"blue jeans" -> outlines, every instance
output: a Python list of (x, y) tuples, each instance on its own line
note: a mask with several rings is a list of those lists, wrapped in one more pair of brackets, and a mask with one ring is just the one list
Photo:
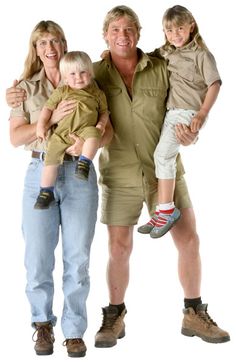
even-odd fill
[(22, 228), (25, 241), (25, 265), (27, 272), (27, 280), (26, 293), (31, 307), (32, 323), (50, 321), (55, 325), (57, 319), (53, 312), (53, 304), (54, 288), (53, 273), (55, 262), (54, 252), (59, 240), (59, 235), (61, 231), (63, 262), (63, 282), (64, 304), (61, 322), (62, 330), (65, 338), (82, 338), (87, 326), (87, 319), (86, 302), (90, 286), (89, 270), (90, 249), (94, 234), (97, 216), (98, 196), (97, 178), (93, 164), (90, 166), (89, 181), (78, 180), (75, 174), (76, 161), (66, 161), (59, 167), (58, 176), (55, 187), (55, 202), (46, 210), (37, 210), (33, 207), (39, 192), (41, 174), (43, 165), (41, 159), (32, 159), (26, 173), (23, 198), (23, 215)]

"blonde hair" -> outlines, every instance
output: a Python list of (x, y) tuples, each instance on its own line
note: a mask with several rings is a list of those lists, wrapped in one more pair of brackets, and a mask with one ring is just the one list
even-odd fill
[(37, 55), (36, 48), (36, 42), (40, 39), (47, 33), (57, 37), (64, 43), (64, 49), (66, 53), (67, 48), (67, 44), (65, 36), (63, 31), (61, 27), (56, 23), (50, 20), (45, 21), (40, 21), (34, 28), (31, 34), (29, 42), (29, 47), (28, 54), (25, 60), (23, 73), (22, 74), (21, 79), (30, 79), (33, 75), (41, 70), (43, 66), (43, 63)]
[(62, 78), (66, 78), (64, 77), (72, 70), (86, 71), (90, 73), (91, 77), (94, 77), (93, 65), (91, 60), (87, 53), (80, 51), (72, 51), (67, 53), (62, 57), (62, 58), (60, 62), (60, 70)]
[[(199, 33), (199, 28), (197, 23), (191, 12), (186, 8), (182, 6), (178, 5), (168, 8), (165, 12), (163, 16), (162, 21), (163, 28), (167, 28), (171, 26), (172, 25), (174, 25), (178, 27), (186, 23), (190, 24), (194, 23), (194, 27), (190, 40), (191, 42), (194, 38), (196, 42), (200, 47), (207, 49), (207, 47), (200, 34)], [(162, 47), (166, 50), (168, 50), (173, 49), (173, 45), (172, 47), (165, 36), (166, 41), (165, 45)]]
[(142, 27), (141, 27), (139, 19), (136, 13), (130, 8), (124, 5), (120, 5), (113, 8), (108, 12), (104, 20), (103, 27), (103, 35), (104, 37), (108, 29), (110, 23), (124, 16), (127, 16), (132, 23), (134, 23), (138, 33), (138, 40), (140, 37), (140, 32)]

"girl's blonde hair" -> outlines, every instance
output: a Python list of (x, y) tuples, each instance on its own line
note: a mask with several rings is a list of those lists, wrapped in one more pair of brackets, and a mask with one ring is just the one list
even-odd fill
[(140, 37), (140, 31), (142, 27), (141, 27), (139, 19), (136, 13), (130, 8), (124, 5), (120, 5), (113, 8), (108, 12), (104, 20), (103, 27), (103, 35), (104, 37), (108, 29), (110, 23), (124, 16), (127, 16), (132, 23), (134, 23), (138, 33), (138, 40)]
[(85, 71), (89, 72), (92, 77), (94, 77), (93, 65), (91, 60), (87, 53), (80, 51), (72, 51), (67, 53), (62, 57), (62, 58), (60, 62), (60, 70), (62, 78), (66, 78), (64, 77), (70, 72), (74, 70), (78, 70), (79, 72), (84, 71)]
[[(194, 23), (194, 27), (190, 40), (191, 42), (194, 38), (196, 42), (200, 47), (207, 49), (207, 47), (200, 34), (199, 33), (199, 28), (197, 23), (191, 12), (186, 8), (182, 6), (178, 5), (168, 8), (165, 12), (163, 16), (162, 21), (163, 28), (168, 28), (172, 26), (173, 25), (177, 27), (178, 27), (186, 23), (190, 24)], [(165, 35), (166, 42), (163, 48), (166, 50), (174, 49), (172, 48), (174, 47), (170, 45)]]
[(56, 23), (50, 20), (45, 21), (40, 21), (34, 28), (31, 34), (29, 42), (29, 47), (28, 54), (25, 60), (23, 73), (22, 74), (21, 79), (30, 79), (33, 75), (41, 70), (43, 66), (43, 63), (37, 55), (36, 48), (36, 42), (40, 39), (47, 33), (59, 38), (63, 42), (64, 46), (64, 51), (67, 52), (67, 44), (65, 36), (63, 31), (61, 27)]

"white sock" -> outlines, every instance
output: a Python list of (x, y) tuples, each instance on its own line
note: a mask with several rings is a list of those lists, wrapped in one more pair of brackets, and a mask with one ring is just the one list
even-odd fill
[(159, 209), (163, 211), (168, 210), (175, 208), (175, 205), (173, 201), (172, 202), (161, 204), (159, 204)]

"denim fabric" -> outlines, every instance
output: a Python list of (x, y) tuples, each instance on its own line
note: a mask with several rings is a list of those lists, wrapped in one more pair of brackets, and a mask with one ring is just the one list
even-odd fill
[(97, 216), (98, 198), (98, 193), (96, 173), (92, 164), (90, 168), (89, 181), (78, 180), (75, 174), (76, 161), (64, 162), (59, 168), (57, 181), (55, 187), (55, 203), (46, 210), (35, 210), (33, 207), (39, 192), (41, 174), (43, 165), (42, 161), (38, 159), (32, 159), (28, 167), (25, 179), (23, 202), (23, 215), (22, 228), (25, 241), (25, 265), (27, 272), (27, 280), (26, 293), (31, 307), (32, 323), (37, 322), (51, 321), (55, 325), (57, 319), (53, 312), (53, 302), (54, 290), (53, 273), (55, 262), (54, 252), (61, 235), (63, 258), (63, 282), (64, 304), (61, 322), (62, 328), (65, 338), (82, 338), (87, 326), (86, 300), (89, 292), (90, 280), (88, 270), (91, 244), (93, 239)]

